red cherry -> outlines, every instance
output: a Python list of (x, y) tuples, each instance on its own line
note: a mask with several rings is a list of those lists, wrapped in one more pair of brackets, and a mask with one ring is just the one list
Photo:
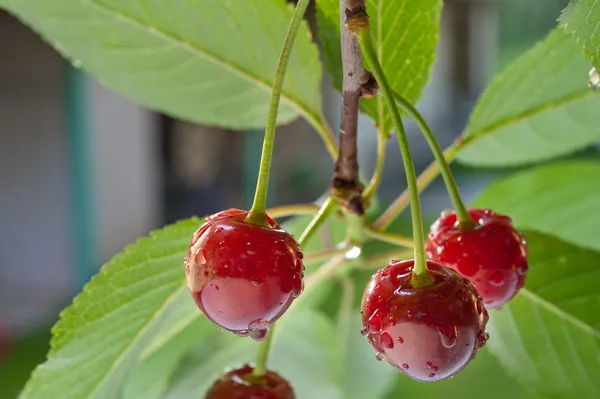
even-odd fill
[(409, 284), (415, 260), (393, 261), (374, 275), (365, 290), (362, 301), (362, 334), (366, 336), (377, 352), (377, 358), (388, 362), (413, 379), (424, 381), (439, 381), (453, 376), (467, 365), (477, 352), (488, 341), (485, 326), (488, 320), (488, 314), (481, 299), (472, 283), (455, 272), (435, 262), (427, 261), (427, 267), (434, 280), (433, 285), (417, 288)]
[(304, 269), (302, 261), (302, 253), (294, 237), (285, 231), (275, 222), (267, 217), (268, 227), (258, 226), (245, 221), (248, 211), (231, 209), (216, 214), (206, 219), (205, 223), (194, 234), (185, 262), (188, 287), (195, 302), (206, 317), (221, 327), (242, 336), (250, 336), (257, 340), (265, 339), (269, 326), (283, 314), (302, 290)]
[(249, 365), (245, 365), (240, 368), (228, 372), (215, 382), (206, 395), (205, 399), (296, 399), (292, 388), (288, 382), (276, 373), (268, 370), (264, 377), (258, 380), (252, 376), (253, 366)]
[(475, 285), (488, 308), (498, 308), (508, 301), (523, 287), (528, 265), (526, 258), (528, 250), (524, 238), (514, 227), (510, 218), (488, 209), (472, 209), (468, 212), (477, 225), (473, 228), (462, 229), (458, 226), (455, 212), (444, 213), (431, 227), (426, 248), (428, 258), (451, 268), (472, 281)]

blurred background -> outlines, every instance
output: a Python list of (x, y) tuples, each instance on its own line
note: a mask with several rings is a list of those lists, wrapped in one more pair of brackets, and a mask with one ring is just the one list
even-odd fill
[[(194, 215), (204, 215), (229, 207), (248, 207), (252, 200), (262, 140), (262, 131), (237, 132), (190, 124), (144, 109), (103, 88), (100, 84), (70, 64), (40, 38), (9, 15), (0, 11), (0, 399), (14, 398), (34, 366), (45, 358), (50, 328), (60, 312), (103, 263), (139, 237), (167, 223)], [(569, 0), (446, 0), (436, 66), (419, 106), (445, 147), (459, 135), (479, 94), (495, 73), (556, 26), (556, 18)], [(332, 165), (317, 136), (305, 122), (298, 121), (278, 129), (270, 199), (272, 205), (313, 201), (328, 188)], [(388, 204), (405, 186), (397, 144), (391, 139), (380, 201)], [(456, 176), (467, 200), (506, 170), (473, 170), (455, 165)], [(360, 164), (367, 177), (374, 169), (376, 136), (370, 121), (363, 117), (360, 134)], [(427, 219), (433, 219), (449, 202), (442, 183), (438, 181), (422, 195)], [(414, 125), (408, 126), (418, 170), (425, 168), (433, 157)], [(323, 87), (326, 111), (331, 127), (339, 126), (340, 97), (325, 80)]]

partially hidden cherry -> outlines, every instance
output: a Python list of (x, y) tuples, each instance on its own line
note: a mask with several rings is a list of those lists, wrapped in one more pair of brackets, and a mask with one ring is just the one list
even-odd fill
[(486, 342), (488, 337), (485, 331), (488, 315), (481, 299), (472, 283), (455, 272), (437, 263), (428, 261), (427, 267), (435, 282), (430, 286), (415, 288), (410, 283), (415, 260), (406, 261), (393, 261), (374, 275), (365, 290), (362, 301), (362, 331), (376, 351), (378, 360), (385, 360), (413, 379), (424, 381), (439, 381), (453, 376), (467, 365), (479, 350)]
[(478, 290), (487, 308), (498, 308), (511, 299), (523, 287), (526, 273), (528, 269), (527, 256), (527, 246), (523, 237), (514, 227), (510, 218), (488, 209), (471, 209), (467, 211), (475, 223), (474, 227), (462, 228), (457, 222), (457, 215), (453, 212), (445, 212), (432, 226), (427, 240), (426, 253), (428, 258), (451, 268), (472, 281)]
[(215, 382), (207, 393), (205, 399), (295, 399), (294, 391), (288, 382), (276, 373), (272, 371), (268, 370), (264, 377), (257, 379), (252, 376), (253, 365), (245, 365), (240, 368), (228, 372)]
[(246, 221), (247, 211), (236, 209), (231, 209), (210, 216), (194, 234), (185, 262), (188, 287), (195, 302), (206, 317), (219, 326), (240, 336), (250, 336), (257, 340), (262, 340), (267, 336), (270, 325), (283, 314), (303, 289), (304, 266), (302, 262), (303, 255), (294, 237), (285, 231), (274, 221), (267, 217), (268, 227), (252, 224)]

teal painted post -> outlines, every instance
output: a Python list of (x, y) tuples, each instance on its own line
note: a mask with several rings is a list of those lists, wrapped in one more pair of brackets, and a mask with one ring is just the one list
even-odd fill
[(80, 292), (83, 286), (97, 271), (96, 231), (94, 209), (92, 153), (91, 144), (91, 128), (89, 110), (90, 105), (89, 86), (89, 81), (86, 75), (79, 69), (67, 64), (65, 72), (66, 93), (65, 100), (66, 108), (68, 160), (70, 194), (71, 224), (71, 239), (73, 272), (72, 279), (74, 292)]

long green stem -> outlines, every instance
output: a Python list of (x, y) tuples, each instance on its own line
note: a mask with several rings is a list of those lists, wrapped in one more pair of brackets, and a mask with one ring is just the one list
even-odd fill
[(267, 119), (260, 166), (256, 190), (253, 205), (249, 213), (247, 220), (252, 223), (262, 225), (266, 225), (266, 213), (265, 213), (270, 170), (273, 151), (278, 111), (286, 72), (294, 42), (310, 0), (299, 0), (295, 9), (283, 46), (279, 59), (274, 80)]
[(415, 263), (412, 274), (411, 283), (414, 287), (419, 287), (431, 285), (433, 280), (427, 268), (425, 254), (425, 247), (423, 231), (423, 225), (419, 195), (416, 175), (407, 137), (392, 91), (378, 59), (369, 29), (358, 31), (357, 35), (364, 55), (373, 70), (373, 73), (379, 84), (388, 110), (392, 118), (400, 148), (406, 175), (407, 183), (410, 194), (414, 247)]
[(447, 162), (444, 154), (434, 134), (423, 117), (415, 107), (411, 103), (398, 93), (394, 92), (394, 98), (400, 105), (414, 120), (420, 128), (427, 141), (438, 164), (453, 206), (456, 212), (457, 218), (460, 225), (465, 228), (469, 227), (473, 225), (473, 221), (468, 212), (460, 195), (456, 181), (450, 169), (449, 163)]
[[(409, 191), (405, 190), (401, 195), (396, 198), (393, 202), (373, 224), (373, 228), (377, 230), (384, 230), (408, 207), (410, 200)], [(425, 190), (438, 175), (440, 171), (439, 165), (437, 161), (433, 161), (421, 174), (417, 180), (419, 191)], [(446, 162), (452, 162), (458, 152), (460, 145), (456, 143), (444, 150)]]
[[(301, 25), (304, 15), (311, 0), (299, 0), (294, 11), (284, 42), (277, 67), (271, 97), (268, 114), (257, 185), (253, 205), (249, 213), (247, 220), (252, 223), (262, 225), (266, 225), (266, 203), (271, 162), (273, 151), (277, 117), (287, 67), (297, 33)], [(255, 366), (253, 372), (253, 377), (257, 378), (261, 378), (265, 375), (268, 355), (274, 333), (274, 329), (275, 325), (271, 325), (271, 330), (265, 340), (261, 343)]]
[(377, 134), (377, 158), (376, 167), (372, 177), (368, 185), (363, 194), (363, 201), (368, 202), (377, 190), (381, 182), (382, 177), (385, 163), (386, 147), (387, 135), (382, 131), (378, 127)]
[(331, 158), (335, 161), (338, 157), (339, 152), (337, 147), (335, 135), (330, 127), (327, 123), (323, 116), (316, 117), (312, 115), (302, 114), (306, 120), (316, 131), (321, 138)]

